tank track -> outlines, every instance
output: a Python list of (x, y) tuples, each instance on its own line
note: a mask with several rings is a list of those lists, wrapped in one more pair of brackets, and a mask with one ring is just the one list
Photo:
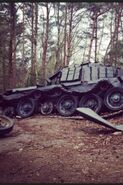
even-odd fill
[(47, 83), (45, 86), (38, 85), (30, 87), (22, 88), (18, 88), (7, 91), (4, 94), (0, 95), (0, 105), (2, 107), (4, 114), (10, 117), (13, 117), (17, 115), (23, 118), (29, 117), (36, 113), (40, 112), (41, 114), (49, 116), (51, 114), (55, 111), (61, 116), (66, 117), (73, 118), (76, 112), (76, 108), (81, 107), (87, 107), (99, 114), (102, 114), (102, 110), (105, 109), (113, 113), (108, 114), (107, 117), (110, 117), (114, 115), (120, 115), (119, 111), (123, 110), (123, 69), (115, 66), (108, 66), (103, 64), (97, 63), (87, 63), (85, 64), (75, 65), (71, 67), (69, 66), (62, 69), (57, 72), (52, 76), (48, 78)]
[[(118, 110), (120, 111), (111, 112), (113, 113), (109, 113), (105, 112), (107, 113), (102, 113), (100, 114), (102, 118), (107, 119), (117, 118), (118, 117), (123, 115), (123, 110)], [(47, 115), (48, 118), (55, 118), (68, 119), (83, 120), (84, 120), (86, 119), (81, 116), (75, 115), (77, 116), (71, 116), (67, 117), (69, 116), (65, 116), (50, 114), (52, 115)], [(43, 115), (41, 116), (45, 117), (47, 116)]]

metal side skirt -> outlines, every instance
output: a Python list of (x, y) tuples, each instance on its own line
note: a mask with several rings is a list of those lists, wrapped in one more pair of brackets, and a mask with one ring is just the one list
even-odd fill
[(110, 128), (114, 129), (118, 131), (123, 131), (123, 124), (119, 125), (114, 125), (112, 124), (108, 121), (104, 119), (92, 110), (89, 108), (77, 108), (76, 110), (81, 113), (82, 116), (96, 123), (104, 126)]

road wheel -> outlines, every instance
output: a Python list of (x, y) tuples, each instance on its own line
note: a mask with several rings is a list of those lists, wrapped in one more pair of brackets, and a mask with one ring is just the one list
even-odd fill
[(46, 115), (48, 115), (52, 113), (53, 109), (53, 103), (50, 101), (46, 101), (42, 103), (41, 104), (40, 110), (41, 114)]
[(77, 100), (74, 96), (70, 95), (63, 95), (59, 100), (57, 103), (56, 107), (57, 111), (61, 114), (59, 115), (66, 116), (71, 116), (75, 111), (77, 107)]
[(104, 97), (104, 102), (107, 108), (113, 111), (117, 111), (122, 109), (123, 107), (123, 89), (116, 87), (117, 88), (112, 88), (108, 90)]
[(0, 115), (0, 136), (2, 136), (6, 134), (7, 134), (12, 131), (14, 125), (14, 121), (8, 117), (3, 115)]
[(28, 117), (32, 115), (35, 109), (36, 105), (34, 104), (36, 104), (34, 99), (30, 98), (26, 98), (28, 99), (21, 99), (18, 104), (17, 107), (17, 113), (20, 117), (24, 118)]
[(102, 100), (98, 95), (92, 94), (87, 94), (89, 95), (84, 95), (80, 100), (79, 107), (86, 107), (91, 109), (97, 113), (99, 113), (102, 107)]

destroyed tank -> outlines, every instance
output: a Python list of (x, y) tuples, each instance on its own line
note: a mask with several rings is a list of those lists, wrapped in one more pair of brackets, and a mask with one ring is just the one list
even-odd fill
[(70, 116), (76, 113), (76, 107), (86, 107), (90, 108), (99, 114), (103, 109), (105, 107), (111, 111), (117, 111), (123, 108), (123, 69), (119, 67), (112, 66), (106, 65), (99, 63), (87, 63), (85, 64), (67, 66), (59, 70), (53, 75), (48, 78), (45, 86), (38, 85), (30, 87), (22, 88), (18, 88), (9, 90), (0, 96), (0, 105), (5, 115), (13, 116), (18, 115), (24, 118), (31, 116), (33, 113), (38, 111), (45, 115), (50, 114), (54, 111), (58, 112), (61, 116)]

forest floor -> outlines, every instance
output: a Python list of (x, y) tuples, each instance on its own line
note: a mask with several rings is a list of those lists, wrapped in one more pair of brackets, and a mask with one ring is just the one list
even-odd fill
[[(11, 133), (7, 136), (3, 138), (0, 138), (0, 183), (123, 183), (123, 133), (112, 130), (102, 126), (96, 124), (90, 121), (83, 119), (78, 119), (59, 117), (43, 116), (39, 115), (35, 115), (29, 118), (23, 119), (16, 118), (14, 127)], [(108, 120), (115, 124), (123, 123), (123, 116), (117, 118)]]

